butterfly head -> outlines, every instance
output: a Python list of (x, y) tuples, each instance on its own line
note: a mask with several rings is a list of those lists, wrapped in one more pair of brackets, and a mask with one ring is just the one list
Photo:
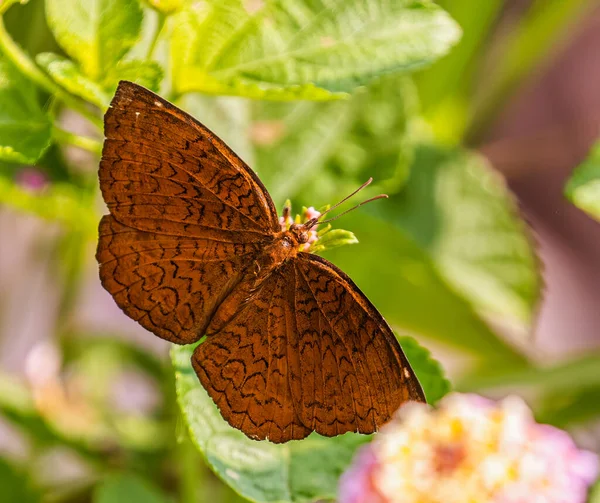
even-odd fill
[(292, 224), (289, 228), (289, 232), (294, 238), (298, 245), (304, 244), (308, 242), (310, 238), (309, 232), (312, 227), (317, 223), (316, 219), (311, 219), (303, 224)]
[[(344, 198), (336, 204), (320, 212), (311, 207), (309, 208), (304, 208), (304, 216), (297, 215), (295, 220), (291, 216), (291, 203), (288, 199), (284, 207), (282, 216), (278, 219), (282, 230), (281, 238), (278, 242), (285, 248), (299, 248), (299, 251), (315, 253), (318, 248), (325, 249), (324, 245), (315, 245), (332, 227), (329, 225), (317, 233), (316, 227), (321, 224), (326, 224), (335, 220), (353, 210), (363, 205), (381, 198), (387, 198), (388, 196), (383, 194), (370, 198), (339, 214), (334, 217), (323, 220), (324, 216), (370, 184), (373, 178), (371, 178), (351, 194)], [(347, 237), (351, 235), (348, 242), (356, 242), (356, 238), (350, 233), (346, 232)], [(303, 223), (300, 222), (304, 219)]]

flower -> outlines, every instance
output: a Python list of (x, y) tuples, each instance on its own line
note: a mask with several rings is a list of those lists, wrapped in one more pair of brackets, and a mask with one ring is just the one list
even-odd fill
[(294, 220), (289, 213), (288, 215), (283, 215), (279, 217), (279, 221), (281, 228), (282, 232), (288, 230), (290, 226), (294, 223)]
[(509, 397), (497, 403), (472, 394), (451, 394), (444, 398), (436, 410), (424, 404), (411, 402), (403, 406), (372, 442), (360, 451), (351, 467), (341, 478), (338, 503), (584, 503), (590, 485), (595, 481), (599, 471), (597, 455), (578, 449), (566, 432), (550, 426), (536, 423), (529, 408), (519, 397)]
[(311, 206), (312, 207), (306, 208), (304, 210), (304, 221), (307, 221), (313, 218), (319, 218), (321, 215), (321, 213)]
[(48, 185), (49, 181), (47, 177), (43, 172), (33, 168), (26, 167), (22, 169), (16, 174), (16, 183), (30, 192), (37, 192), (43, 189)]
[[(309, 238), (307, 242), (303, 246), (303, 251), (309, 251), (312, 245), (317, 242), (319, 238), (317, 232), (318, 223), (308, 232)], [(305, 222), (311, 219), (320, 217), (321, 213), (311, 206), (311, 207), (304, 209), (304, 221)]]

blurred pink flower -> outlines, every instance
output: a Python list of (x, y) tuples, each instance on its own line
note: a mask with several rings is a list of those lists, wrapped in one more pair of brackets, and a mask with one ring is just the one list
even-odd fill
[(38, 170), (34, 168), (27, 167), (20, 170), (16, 175), (16, 181), (19, 185), (28, 190), (34, 192), (38, 191), (44, 188), (48, 185), (49, 181), (47, 176), (43, 172)]
[(321, 213), (311, 206), (312, 207), (307, 208), (305, 212), (304, 213), (304, 221), (307, 221), (313, 218), (317, 218), (320, 217)]
[(509, 397), (497, 403), (476, 395), (452, 394), (445, 397), (436, 410), (419, 403), (408, 403), (401, 408), (391, 422), (384, 426), (373, 442), (360, 451), (353, 464), (340, 480), (339, 503), (584, 503), (590, 485), (595, 481), (599, 471), (598, 458), (593, 453), (578, 449), (567, 433), (551, 426), (536, 423), (527, 405), (518, 397)]
[[(308, 242), (303, 245), (303, 251), (309, 251), (311, 246), (320, 238), (318, 238), (317, 229), (318, 225), (315, 225), (309, 232), (309, 238)], [(311, 206), (305, 210), (303, 217), (303, 223), (313, 218), (317, 218), (322, 214)]]
[(367, 446), (359, 451), (354, 461), (354, 464), (341, 476), (338, 500), (341, 503), (386, 503), (386, 499), (378, 490), (374, 482), (373, 475), (378, 472), (378, 461), (372, 449)]
[(288, 230), (290, 226), (294, 223), (294, 221), (290, 214), (286, 216), (281, 216), (279, 217), (279, 221), (282, 231), (284, 231)]

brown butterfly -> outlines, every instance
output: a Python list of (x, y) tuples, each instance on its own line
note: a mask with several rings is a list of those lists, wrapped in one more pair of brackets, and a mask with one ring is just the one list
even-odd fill
[(409, 400), (426, 401), (420, 385), (387, 322), (347, 275), (323, 258), (299, 250), (309, 230), (321, 222), (315, 218), (283, 232), (272, 199), (255, 173), (222, 141), (191, 116), (138, 84), (122, 81), (105, 116), (105, 139), (99, 171), (100, 187), (110, 213), (100, 221), (97, 256), (102, 284), (127, 315), (161, 338), (177, 344), (190, 344), (208, 336), (195, 350), (192, 360), (194, 371), (225, 419), (252, 439), (266, 439), (278, 443), (304, 438), (313, 431), (329, 437), (348, 432), (372, 433), (385, 423), (400, 405)]

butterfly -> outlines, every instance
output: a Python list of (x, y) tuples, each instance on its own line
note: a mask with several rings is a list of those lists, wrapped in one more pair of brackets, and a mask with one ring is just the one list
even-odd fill
[(155, 335), (176, 344), (192, 344), (204, 338), (194, 351), (191, 365), (225, 420), (251, 438), (280, 443), (304, 438), (314, 431), (326, 437), (350, 432), (375, 433), (405, 401), (426, 401), (421, 386), (388, 323), (346, 274), (322, 257), (301, 250), (309, 231), (323, 221), (316, 217), (283, 231), (270, 194), (255, 173), (222, 140), (188, 114), (152, 92), (134, 83), (121, 81), (105, 117), (105, 137), (99, 171), (100, 189), (110, 214), (101, 218), (97, 254), (101, 283), (125, 313)]

